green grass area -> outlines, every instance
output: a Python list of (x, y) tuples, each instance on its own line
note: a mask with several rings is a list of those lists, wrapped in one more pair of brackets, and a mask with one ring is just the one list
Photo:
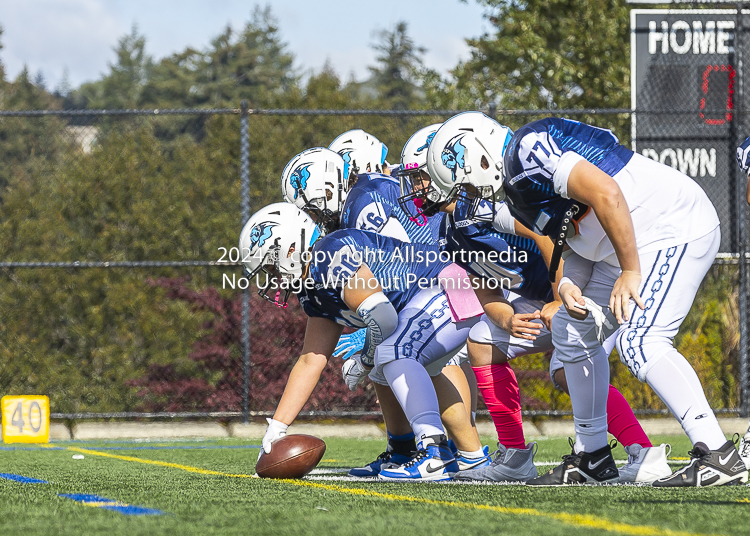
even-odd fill
[[(750, 534), (750, 486), (672, 491), (630, 486), (555, 488), (537, 489), (512, 485), (405, 484), (319, 480), (275, 481), (242, 476), (252, 474), (257, 454), (259, 441), (222, 440), (212, 441), (142, 442), (69, 442), (52, 444), (53, 448), (7, 444), (0, 452), (0, 472), (45, 480), (50, 484), (26, 484), (0, 478), (0, 535), (59, 534), (201, 534), (337, 534), (379, 535), (538, 534), (551, 535), (608, 533), (641, 535), (712, 534), (733, 535)], [(369, 462), (384, 448), (381, 440), (330, 439), (320, 468), (341, 468)], [(62, 498), (59, 494), (93, 494), (125, 504), (162, 510), (163, 516), (130, 516)], [(537, 462), (552, 462), (570, 451), (566, 439), (540, 440)], [(685, 457), (690, 446), (685, 437), (656, 437), (651, 440), (673, 444), (672, 458)], [(619, 446), (614, 457), (624, 460), (624, 453)], [(83, 449), (84, 460), (72, 459)]]

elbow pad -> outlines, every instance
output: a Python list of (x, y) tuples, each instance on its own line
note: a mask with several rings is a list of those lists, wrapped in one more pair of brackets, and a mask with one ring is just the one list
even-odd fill
[(361, 359), (363, 364), (368, 367), (374, 366), (374, 356), (377, 346), (394, 333), (398, 325), (398, 315), (395, 309), (383, 292), (377, 292), (367, 298), (361, 303), (356, 312), (367, 326), (364, 348), (361, 355)]

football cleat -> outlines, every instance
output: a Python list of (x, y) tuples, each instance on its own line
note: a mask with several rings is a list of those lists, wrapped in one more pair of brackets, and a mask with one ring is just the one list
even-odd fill
[(607, 445), (591, 453), (583, 452), (576, 454), (573, 439), (568, 439), (573, 452), (569, 455), (563, 456), (563, 463), (543, 475), (528, 481), (526, 485), (537, 486), (595, 485), (614, 484), (619, 483), (619, 473), (611, 452), (616, 443)]
[(627, 463), (619, 469), (620, 483), (649, 484), (656, 480), (670, 476), (672, 471), (667, 462), (667, 457), (671, 451), (671, 446), (668, 444), (661, 444), (660, 446), (646, 447), (642, 447), (639, 443), (627, 446), (623, 446), (628, 455)]
[(735, 485), (748, 482), (748, 470), (740, 456), (733, 441), (729, 440), (719, 450), (710, 450), (703, 442), (697, 442), (689, 453), (692, 459), (688, 465), (668, 477), (657, 480), (651, 484), (655, 487), (703, 487), (727, 485)]
[(458, 470), (458, 464), (447, 443), (444, 435), (421, 438), (420, 447), (415, 457), (408, 462), (400, 466), (381, 470), (378, 476), (379, 480), (394, 481), (439, 481), (450, 480)]
[(488, 466), (490, 462), (489, 453), (489, 446), (484, 446), (482, 450), (485, 455), (475, 458), (470, 458), (459, 453), (455, 454), (454, 455), (458, 464), (459, 471), (464, 471), (476, 468), (480, 468)]
[(384, 469), (397, 467), (410, 461), (413, 458), (405, 455), (388, 451), (385, 451), (378, 456), (374, 461), (362, 467), (349, 469), (348, 475), (354, 477), (377, 477), (381, 471)]
[(746, 467), (750, 470), (750, 432), (748, 432), (739, 442), (738, 452), (740, 457), (744, 462)]
[(518, 482), (524, 482), (537, 477), (538, 473), (533, 459), (537, 449), (537, 444), (532, 442), (524, 449), (507, 448), (498, 442), (498, 450), (492, 454), (492, 459), (488, 465), (468, 470), (463, 470), (456, 474), (454, 479), (458, 481)]

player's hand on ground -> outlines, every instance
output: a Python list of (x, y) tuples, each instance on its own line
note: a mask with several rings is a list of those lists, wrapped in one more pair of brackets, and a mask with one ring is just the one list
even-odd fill
[(266, 455), (271, 452), (273, 442), (285, 436), (289, 425), (267, 417), (268, 427), (262, 441), (262, 446), (258, 458), (259, 460), (265, 451)]
[(564, 306), (569, 315), (576, 320), (583, 320), (587, 317), (588, 312), (585, 308), (585, 302), (583, 298), (581, 289), (573, 283), (568, 282), (562, 284), (558, 290)]
[(741, 170), (746, 173), (746, 174), (750, 172), (750, 136), (742, 142), (742, 143), (737, 149), (737, 162)]
[(356, 390), (357, 386), (365, 380), (371, 368), (365, 367), (361, 362), (361, 354), (356, 354), (350, 359), (345, 360), (342, 369), (343, 379), (351, 391)]
[(529, 340), (535, 340), (537, 336), (541, 333), (541, 324), (533, 321), (541, 319), (541, 312), (538, 310), (532, 313), (516, 313), (507, 321), (507, 325), (503, 328), (509, 333), (517, 338)]
[(551, 321), (554, 316), (557, 312), (562, 304), (562, 301), (555, 300), (544, 305), (541, 311), (541, 319), (548, 330), (551, 330)]
[(341, 357), (345, 360), (362, 351), (364, 347), (367, 329), (363, 328), (349, 334), (342, 334), (334, 350), (333, 355), (335, 357)]
[(641, 297), (639, 292), (641, 281), (641, 273), (625, 270), (615, 282), (610, 299), (609, 306), (619, 324), (629, 321), (630, 317), (629, 311), (630, 307), (630, 300), (633, 299), (641, 310), (645, 309), (645, 305)]

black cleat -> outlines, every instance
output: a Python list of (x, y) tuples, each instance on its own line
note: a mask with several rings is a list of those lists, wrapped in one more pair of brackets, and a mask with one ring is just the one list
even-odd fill
[(543, 475), (528, 481), (526, 485), (537, 486), (595, 485), (610, 484), (615, 484), (619, 482), (619, 473), (613, 457), (611, 451), (617, 443), (611, 444), (591, 453), (583, 452), (577, 455), (573, 447), (574, 442), (571, 438), (569, 441), (572, 451), (570, 455), (563, 456), (563, 463)]
[(746, 483), (748, 479), (748, 471), (735, 446), (734, 441), (728, 440), (719, 450), (709, 450), (703, 442), (697, 442), (689, 453), (692, 459), (688, 465), (669, 476), (655, 481), (652, 485), (656, 487), (703, 487), (727, 485), (734, 485)]

